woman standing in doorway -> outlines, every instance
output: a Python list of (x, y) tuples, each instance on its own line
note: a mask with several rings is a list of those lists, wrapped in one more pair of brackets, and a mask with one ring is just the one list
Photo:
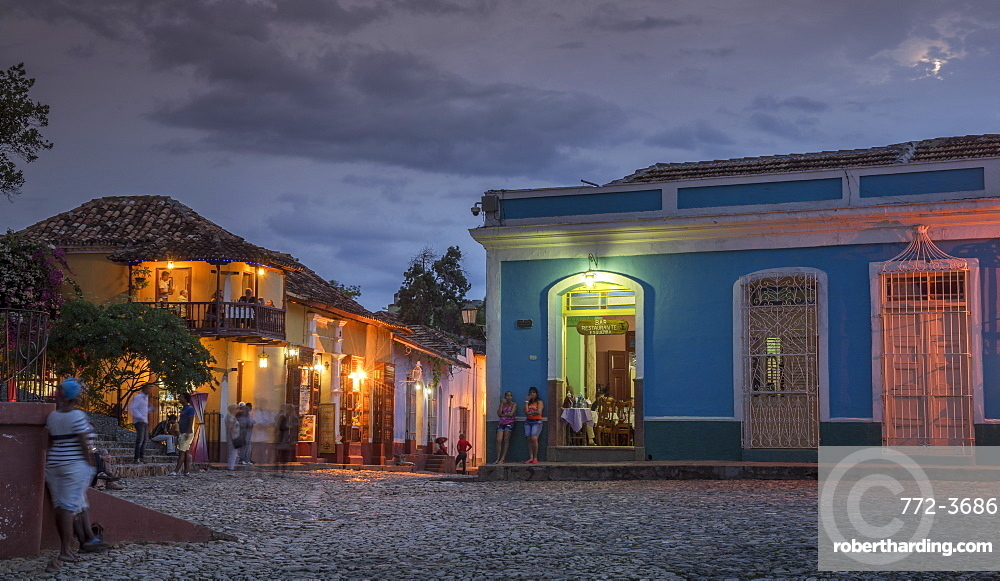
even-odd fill
[(498, 407), (497, 412), (499, 419), (497, 433), (497, 446), (498, 458), (497, 463), (505, 463), (510, 441), (510, 437), (513, 432), (517, 407), (511, 391), (506, 391)]
[(525, 425), (525, 435), (527, 439), (529, 454), (529, 459), (524, 463), (537, 463), (537, 458), (539, 447), (539, 437), (542, 430), (542, 422), (544, 407), (543, 401), (539, 399), (538, 391), (536, 387), (529, 387), (528, 396), (525, 407), (526, 420)]

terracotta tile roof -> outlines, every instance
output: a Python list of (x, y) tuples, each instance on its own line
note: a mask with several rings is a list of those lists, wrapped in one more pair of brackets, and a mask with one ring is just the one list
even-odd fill
[(109, 258), (118, 261), (208, 260), (215, 259), (259, 264), (291, 270), (304, 269), (303, 265), (292, 256), (254, 245), (200, 215), (189, 207), (167, 196), (111, 196), (92, 200), (76, 208), (41, 221), (24, 229), (22, 233), (32, 238), (43, 240), (65, 249), (101, 248), (110, 250)]
[(609, 184), (645, 183), (719, 177), (779, 173), (813, 170), (824, 170), (853, 167), (880, 166), (921, 162), (1000, 157), (1000, 134), (987, 134), (956, 137), (937, 138), (863, 149), (794, 154), (682, 163), (660, 163), (638, 170), (632, 174)]
[(286, 287), (286, 292), (293, 300), (298, 299), (326, 306), (373, 321), (385, 322), (344, 293), (306, 266), (302, 270), (288, 272), (285, 279)]
[[(464, 350), (463, 344), (456, 339), (445, 333), (423, 325), (406, 325), (401, 333), (396, 335), (396, 339), (402, 343), (414, 345), (423, 351), (446, 361), (450, 364), (460, 367), (469, 368), (470, 366), (457, 358)], [(404, 325), (395, 313), (384, 311), (377, 311), (376, 317), (385, 321), (399, 325)]]

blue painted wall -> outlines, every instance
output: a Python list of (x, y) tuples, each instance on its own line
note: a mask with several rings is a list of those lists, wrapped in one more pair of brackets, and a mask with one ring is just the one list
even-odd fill
[(842, 181), (839, 177), (830, 179), (804, 180), (745, 184), (679, 188), (677, 194), (677, 207), (681, 209), (768, 204), (809, 201), (838, 200), (842, 198)]
[(983, 167), (951, 170), (902, 173), (898, 174), (865, 176), (860, 177), (860, 198), (881, 197), (969, 191), (985, 190)]
[(603, 193), (506, 199), (501, 200), (501, 216), (506, 219), (516, 219), (561, 216), (607, 214), (662, 210), (662, 192), (658, 189), (638, 191)]
[[(647, 416), (733, 416), (732, 288), (739, 276), (765, 269), (797, 266), (818, 268), (827, 274), (828, 286), (830, 411), (833, 417), (871, 418), (871, 339), (869, 262), (886, 260), (898, 254), (905, 246), (896, 244), (621, 257), (600, 257), (600, 268), (640, 280), (646, 292), (645, 345), (645, 399)], [(502, 263), (501, 381), (503, 389), (511, 389), (522, 402), (529, 386), (546, 386), (547, 330), (545, 295), (554, 282), (586, 270), (586, 259), (561, 259)], [(1000, 261), (995, 243), (981, 241), (939, 245), (948, 253), (980, 260), (984, 331), (983, 367), (987, 418), (1000, 418), (1000, 331), (998, 327), (998, 286)], [(533, 319), (533, 329), (514, 329), (515, 319)]]

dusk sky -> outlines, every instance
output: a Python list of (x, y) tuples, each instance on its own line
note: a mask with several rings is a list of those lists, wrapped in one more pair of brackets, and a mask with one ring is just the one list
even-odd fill
[(580, 179), (603, 184), (652, 164), (871, 147), (927, 138), (1000, 132), (1000, 2), (886, 1), (507, 1), (159, 0), (0, 0), (0, 68), (24, 62), (29, 76), (38, 79), (31, 96), (51, 106), (50, 125), (43, 133), (56, 146), (24, 169), (27, 183), (12, 204), (0, 197), (0, 230), (19, 229), (100, 196), (166, 194), (257, 245), (293, 254), (324, 277), (362, 286), (361, 304), (376, 311), (390, 303), (411, 257), (427, 245), (441, 253), (451, 244), (462, 248), (475, 299), (485, 295), (485, 253), (466, 231), (483, 223), (468, 210), (485, 190), (579, 185)]

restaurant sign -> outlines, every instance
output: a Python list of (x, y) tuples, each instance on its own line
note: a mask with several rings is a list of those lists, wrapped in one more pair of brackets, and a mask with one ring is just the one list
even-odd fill
[(612, 335), (625, 334), (629, 329), (629, 324), (626, 320), (596, 318), (598, 319), (586, 319), (578, 321), (576, 327), (577, 331), (582, 335)]

